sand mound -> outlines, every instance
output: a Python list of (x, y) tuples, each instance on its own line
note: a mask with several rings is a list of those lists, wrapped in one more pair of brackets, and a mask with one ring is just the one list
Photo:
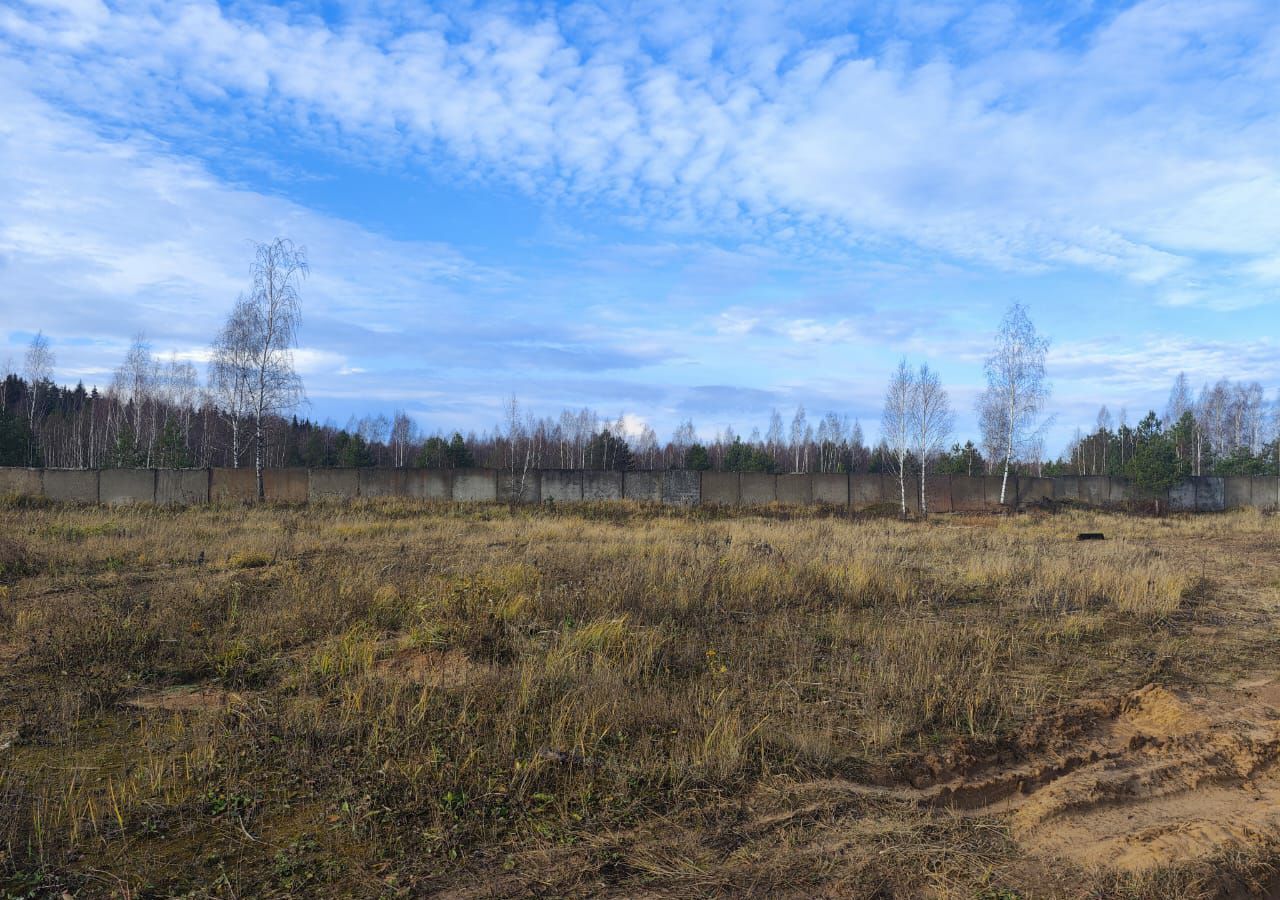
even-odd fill
[(139, 709), (168, 711), (172, 712), (221, 709), (240, 696), (224, 689), (206, 685), (181, 685), (141, 693), (127, 701), (128, 705)]

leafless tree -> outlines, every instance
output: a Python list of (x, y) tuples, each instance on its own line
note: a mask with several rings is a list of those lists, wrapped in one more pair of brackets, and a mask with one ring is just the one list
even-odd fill
[(893, 374), (886, 391), (881, 421), (881, 432), (882, 440), (889, 454), (899, 482), (901, 510), (903, 516), (907, 515), (906, 486), (907, 464), (912, 442), (912, 423), (911, 412), (916, 391), (915, 377), (903, 358)]
[(977, 408), (986, 446), (999, 448), (1003, 463), (1000, 503), (1005, 503), (1009, 471), (1015, 456), (1023, 453), (1048, 423), (1037, 421), (1050, 392), (1044, 366), (1049, 340), (1038, 336), (1025, 308), (1015, 302), (1006, 312), (996, 336), (995, 347), (985, 366), (988, 386), (979, 399)]
[(909, 432), (919, 467), (920, 511), (927, 516), (926, 479), (928, 461), (942, 451), (954, 427), (954, 416), (947, 393), (938, 376), (927, 364), (922, 364), (912, 386), (908, 411)]
[(413, 420), (402, 410), (397, 410), (394, 415), (391, 430), (391, 442), (394, 459), (394, 465), (399, 468), (406, 465), (409, 448), (416, 439), (416, 426)]
[(806, 427), (806, 413), (804, 408), (801, 404), (797, 409), (791, 424), (790, 434), (793, 456), (793, 472), (801, 472), (801, 456)]
[(42, 332), (38, 332), (29, 345), (25, 357), (24, 372), (28, 387), (28, 392), (26, 408), (28, 424), (28, 465), (34, 465), (36, 461), (36, 447), (35, 440), (37, 412), (41, 410), (41, 401), (47, 386), (51, 381), (55, 357), (47, 339)]
[(252, 373), (254, 337), (251, 330), (255, 319), (254, 312), (248, 300), (241, 296), (237, 300), (230, 316), (214, 340), (209, 370), (209, 385), (214, 405), (229, 427), (231, 444), (230, 453), (232, 467), (239, 468), (244, 448), (242, 427), (251, 417), (250, 386)]

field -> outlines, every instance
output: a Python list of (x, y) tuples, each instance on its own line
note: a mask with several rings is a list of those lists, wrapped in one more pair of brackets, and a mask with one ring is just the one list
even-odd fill
[[(12, 503), (0, 508), (0, 896), (539, 896), (1143, 897), (1280, 895), (1280, 519), (1251, 513), (1156, 519), (1079, 511), (905, 521), (810, 511), (682, 511), (618, 503), (553, 509), (390, 502), (340, 506), (107, 510)], [(1105, 532), (1105, 542), (1076, 542), (1084, 530)]]

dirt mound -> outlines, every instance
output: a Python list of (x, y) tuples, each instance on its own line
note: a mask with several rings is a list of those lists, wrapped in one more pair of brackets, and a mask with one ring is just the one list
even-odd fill
[(473, 662), (459, 651), (428, 651), (404, 649), (376, 663), (375, 671), (382, 676), (402, 679), (417, 684), (443, 688), (454, 688), (476, 683), (494, 675), (491, 667)]
[(1192, 698), (1151, 684), (1115, 702), (1098, 701), (1033, 725), (1000, 759), (988, 760), (955, 777), (916, 791), (919, 800), (933, 806), (1008, 817), (1017, 842), (1033, 854), (1063, 858), (1084, 866), (1138, 871), (1251, 847), (1280, 837), (1280, 687), (1280, 682), (1270, 675), (1206, 697)]
[(220, 709), (240, 696), (224, 689), (208, 685), (181, 685), (143, 692), (127, 701), (127, 705), (144, 710), (157, 710), (173, 712)]

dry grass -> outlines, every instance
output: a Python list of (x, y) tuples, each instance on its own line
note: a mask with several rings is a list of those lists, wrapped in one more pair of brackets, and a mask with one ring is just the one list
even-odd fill
[[(1174, 519), (1125, 518), (1086, 513), (1010, 518), (938, 517), (927, 523), (832, 518), (814, 514), (728, 515), (613, 504), (552, 511), (389, 502), (354, 506), (118, 510), (12, 507), (0, 509), (0, 742), (0, 811), (0, 888), (18, 896), (71, 889), (90, 895), (383, 895), (475, 890), (478, 895), (783, 893), (882, 896), (1000, 896), (999, 890), (1078, 896), (1123, 889), (1133, 896), (1161, 896), (1203, 873), (1164, 873), (1145, 884), (1104, 874), (1057, 881), (1020, 854), (1002, 825), (984, 818), (948, 819), (887, 799), (811, 792), (832, 778), (859, 784), (906, 784), (940, 761), (991, 750), (1029, 721), (1081, 696), (1126, 691), (1148, 682), (1226, 681), (1274, 653), (1278, 520), (1253, 514)], [(1107, 542), (1075, 543), (1080, 530), (1105, 530)]]

